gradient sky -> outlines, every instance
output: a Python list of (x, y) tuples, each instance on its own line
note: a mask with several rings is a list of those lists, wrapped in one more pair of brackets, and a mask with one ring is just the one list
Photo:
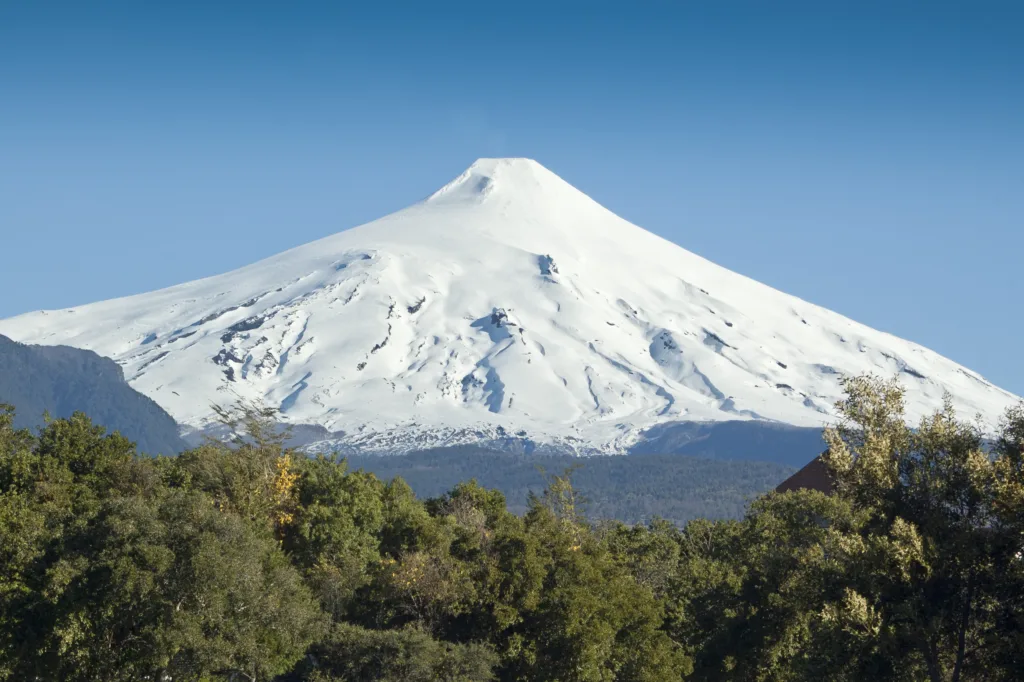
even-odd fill
[(1024, 2), (616, 2), (586, 1), (435, 3), (343, 8), (344, 3), (54, 2), (0, 2), (0, 317), (142, 292), (224, 271), (397, 210), (431, 193), (481, 156), (531, 156), (622, 216), (728, 268), (949, 356), (1017, 394), (1024, 394), (1024, 39)]

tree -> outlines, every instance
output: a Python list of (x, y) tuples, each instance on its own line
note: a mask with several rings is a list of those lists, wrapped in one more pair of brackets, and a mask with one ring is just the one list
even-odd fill
[(0, 544), (2, 619), (0, 675), (10, 679), (65, 680), (74, 681), (159, 679), (164, 673), (181, 680), (236, 677), (261, 680), (289, 669), (321, 631), (323, 615), (266, 525), (253, 523), (217, 505), (203, 492), (163, 486), (167, 464), (135, 456), (133, 445), (116, 435), (106, 435), (80, 414), (49, 423), (37, 439), (8, 430), (9, 424), (0, 418)]
[(847, 398), (842, 406), (846, 421), (825, 435), (830, 447), (825, 460), (832, 470), (841, 494), (869, 516), (857, 543), (847, 552), (857, 585), (850, 588), (858, 605), (837, 606), (833, 617), (841, 622), (852, 609), (870, 609), (879, 623), (872, 644), (898, 656), (902, 667), (919, 666), (931, 681), (993, 678), (990, 662), (995, 645), (989, 635), (998, 603), (993, 588), (1005, 580), (999, 567), (1012, 567), (1021, 548), (1021, 538), (1008, 536), (997, 512), (1002, 504), (997, 479), (1001, 471), (1004, 491), (1022, 481), (1006, 452), (987, 452), (977, 427), (958, 420), (948, 398), (943, 409), (922, 421), (915, 431), (904, 424), (902, 391), (896, 383), (863, 377), (847, 381)]
[(301, 464), (298, 469), (300, 473), (295, 486), (295, 501), (293, 515), (283, 534), (283, 545), (292, 560), (303, 572), (325, 610), (337, 621), (347, 616), (356, 590), (370, 583), (380, 560), (380, 544), (385, 522), (385, 486), (371, 474), (348, 472), (345, 461), (318, 456)]
[(743, 522), (690, 522), (681, 536), (680, 567), (667, 592), (667, 631), (695, 657), (693, 680), (761, 680), (850, 679), (834, 667), (820, 671), (818, 652), (829, 644), (818, 624), (822, 609), (843, 593), (843, 565), (836, 552), (858, 521), (846, 501), (810, 491), (773, 495), (755, 501)]
[(481, 644), (455, 644), (443, 642), (433, 638), (427, 633), (415, 627), (397, 630), (371, 630), (347, 624), (337, 624), (326, 639), (312, 648), (310, 658), (293, 677), (311, 682), (486, 682), (496, 679), (493, 672), (497, 657), (488, 646)]
[(525, 519), (526, 534), (539, 539), (538, 553), (547, 568), (538, 602), (516, 631), (528, 654), (509, 664), (509, 679), (584, 681), (610, 680), (654, 680), (678, 678), (689, 669), (689, 660), (662, 630), (663, 612), (649, 588), (639, 585), (579, 516), (576, 495), (567, 474), (556, 478), (543, 498), (534, 498)]
[(175, 484), (210, 494), (219, 508), (239, 514), (247, 520), (269, 524), (280, 536), (285, 526), (292, 521), (294, 512), (298, 461), (303, 457), (286, 447), (288, 432), (279, 430), (274, 419), (275, 410), (250, 403), (241, 402), (230, 410), (215, 406), (222, 425), (230, 431), (231, 437), (226, 440), (209, 439), (201, 447), (182, 453), (175, 461), (170, 476)]
[(638, 584), (648, 588), (660, 602), (664, 600), (678, 571), (680, 560), (681, 533), (677, 526), (661, 519), (656, 519), (647, 525), (627, 525), (620, 522), (605, 522), (598, 526), (598, 532), (617, 561), (622, 564)]
[(1020, 455), (1024, 421), (1021, 408), (1010, 412), (995, 450), (989, 451), (975, 426), (957, 419), (947, 399), (945, 407), (912, 429), (904, 422), (902, 391), (897, 383), (861, 376), (846, 381), (847, 398), (839, 405), (844, 420), (825, 434), (829, 448), (824, 458), (837, 487), (834, 497), (806, 491), (769, 495), (755, 502), (740, 524), (690, 523), (683, 535), (681, 571), (669, 598), (670, 633), (697, 657), (694, 678), (723, 680), (858, 679), (955, 681), (1014, 679), (1021, 649), (1021, 601), (1013, 595), (1021, 585), (1024, 478)]

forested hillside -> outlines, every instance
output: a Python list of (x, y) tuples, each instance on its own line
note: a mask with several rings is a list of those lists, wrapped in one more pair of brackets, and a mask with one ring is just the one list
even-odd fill
[(143, 457), (125, 437), (106, 434), (81, 414), (50, 423), (37, 435), (14, 428), (11, 410), (0, 411), (0, 679), (73, 682), (159, 680), (316, 682), (537, 680), (554, 682), (816, 680), (1016, 680), (1024, 662), (1024, 406), (1008, 411), (1001, 435), (989, 449), (975, 428), (946, 409), (909, 428), (903, 421), (902, 393), (897, 385), (864, 377), (847, 381), (842, 424), (826, 433), (829, 449), (823, 458), (836, 485), (833, 496), (807, 491), (768, 494), (751, 503), (742, 519), (630, 525), (585, 518), (571, 475), (549, 474), (544, 492), (529, 499), (522, 514), (513, 513), (502, 494), (468, 481), (429, 499), (418, 499), (404, 481), (351, 470), (344, 460), (302, 457), (284, 447), (268, 413), (251, 410), (229, 417), (238, 436), (233, 442), (212, 442), (174, 457)]
[(461, 481), (475, 480), (482, 486), (500, 491), (504, 495), (509, 510), (520, 515), (528, 510), (531, 493), (538, 494), (545, 488), (547, 476), (571, 469), (573, 485), (580, 497), (580, 510), (589, 519), (613, 519), (631, 523), (645, 523), (658, 517), (680, 524), (696, 518), (741, 518), (751, 499), (772, 489), (794, 472), (793, 468), (776, 463), (709, 459), (679, 455), (647, 455), (578, 457), (564, 456), (520, 455), (466, 448), (398, 456), (349, 456), (349, 469), (370, 471), (385, 481), (399, 476), (421, 497), (440, 497)]
[(76, 411), (87, 411), (95, 423), (120, 432), (137, 443), (142, 451), (155, 454), (175, 454), (184, 449), (186, 444), (178, 437), (178, 425), (160, 406), (128, 385), (121, 369), (115, 362), (90, 351), (64, 346), (41, 346), (20, 344), (0, 334), (0, 403), (16, 406), (15, 427), (36, 427), (42, 424), (45, 412), (54, 417), (69, 417)]

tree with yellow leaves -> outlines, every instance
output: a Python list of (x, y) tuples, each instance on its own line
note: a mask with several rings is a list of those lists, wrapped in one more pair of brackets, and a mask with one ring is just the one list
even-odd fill
[(275, 420), (276, 411), (253, 403), (240, 402), (233, 409), (215, 408), (230, 437), (223, 439), (210, 438), (200, 447), (180, 455), (175, 462), (175, 476), (188, 486), (210, 494), (218, 508), (238, 513), (246, 519), (270, 523), (280, 538), (283, 527), (294, 520), (296, 487), (300, 475), (296, 467), (294, 454), (286, 445), (290, 432), (279, 428)]

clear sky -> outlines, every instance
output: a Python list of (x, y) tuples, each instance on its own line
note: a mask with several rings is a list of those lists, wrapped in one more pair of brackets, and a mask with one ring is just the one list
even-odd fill
[(361, 3), (265, 2), (33, 2), (0, 3), (0, 318), (40, 308), (60, 308), (157, 288), (225, 271), (396, 210), (429, 194), (481, 156), (531, 156), (622, 216), (728, 268), (946, 354), (1017, 394), (1024, 394), (1024, 2), (1008, 1), (620, 2), (569, 0), (494, 2)]

